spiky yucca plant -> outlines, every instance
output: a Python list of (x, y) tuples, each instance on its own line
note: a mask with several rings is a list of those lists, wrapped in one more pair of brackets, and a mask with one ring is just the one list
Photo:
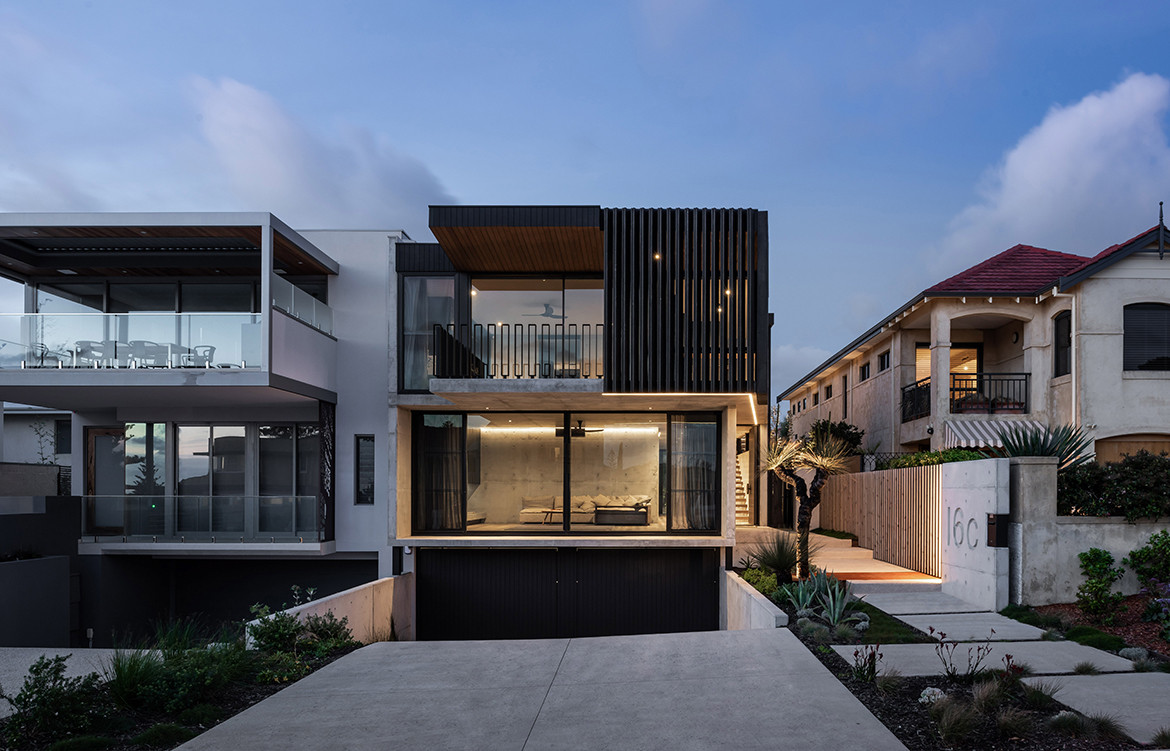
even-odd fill
[[(843, 473), (846, 468), (846, 460), (849, 450), (844, 442), (822, 432), (800, 440), (793, 439), (774, 441), (765, 459), (765, 468), (789, 479), (795, 484), (799, 505), (797, 520), (799, 559), (799, 576), (805, 579), (811, 572), (809, 560), (809, 535), (813, 510), (820, 504), (821, 490), (830, 475)], [(811, 483), (807, 483), (798, 473), (802, 470), (810, 470), (814, 473)]]
[(1059, 461), (1059, 470), (1065, 470), (1092, 461), (1093, 453), (1089, 449), (1092, 442), (1079, 427), (1069, 424), (1053, 428), (1011, 423), (999, 427), (999, 436), (1003, 446), (995, 450), (995, 455), (1003, 457), (1039, 456), (1057, 457)]

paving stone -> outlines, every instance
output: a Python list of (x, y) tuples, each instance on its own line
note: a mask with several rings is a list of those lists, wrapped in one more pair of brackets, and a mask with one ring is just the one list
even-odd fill
[(949, 641), (977, 641), (989, 638), (993, 640), (1038, 640), (1045, 634), (1042, 630), (995, 613), (982, 612), (982, 613), (908, 615), (897, 615), (899, 619), (927, 634), (932, 625), (937, 632), (945, 633)]
[[(1011, 654), (1015, 662), (1028, 665), (1035, 672), (1041, 674), (1072, 673), (1073, 667), (1082, 662), (1091, 662), (1104, 672), (1117, 672), (1133, 671), (1132, 662), (1109, 653), (1072, 642), (992, 642), (990, 652), (981, 665), (985, 668), (1002, 668), (1004, 655)], [(930, 644), (894, 644), (880, 647), (883, 658), (881, 665), (887, 669), (895, 669), (907, 676), (937, 675), (943, 673), (943, 664), (934, 646)], [(955, 667), (961, 672), (966, 671), (969, 659), (968, 650), (976, 648), (982, 642), (968, 642), (958, 644), (953, 657)], [(837, 645), (832, 648), (852, 665), (855, 645)]]
[(1159, 729), (1170, 727), (1170, 673), (1130, 673), (1089, 676), (1073, 676), (1050, 678), (1025, 679), (1028, 683), (1040, 680), (1060, 685), (1060, 689), (1056, 695), (1058, 701), (1084, 714), (1103, 714), (1115, 716), (1130, 736), (1140, 743), (1150, 743)]
[(912, 614), (930, 614), (976, 612), (986, 612), (985, 608), (964, 601), (951, 595), (940, 592), (904, 592), (902, 593), (876, 593), (865, 596), (866, 602), (891, 615)]

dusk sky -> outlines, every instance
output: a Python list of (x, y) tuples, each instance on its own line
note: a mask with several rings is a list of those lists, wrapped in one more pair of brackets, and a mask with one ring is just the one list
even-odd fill
[[(295, 228), (400, 228), (425, 241), (427, 204), (594, 204), (617, 207), (749, 207), (769, 211), (775, 391), (782, 389), (928, 285), (1019, 242), (1088, 255), (1155, 225), (1159, 200), (1170, 200), (1170, 14), (1164, 2), (1087, 3), (715, 2), (283, 2), (34, 2), (0, 2), (0, 211), (271, 211)], [(4, 284), (0, 310), (20, 312), (21, 297)]]

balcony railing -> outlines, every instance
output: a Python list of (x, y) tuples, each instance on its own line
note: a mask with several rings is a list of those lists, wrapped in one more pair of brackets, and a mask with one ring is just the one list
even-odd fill
[(594, 379), (603, 377), (604, 328), (602, 324), (505, 324), (437, 325), (433, 329), (434, 377), (441, 378), (533, 379), (540, 378), (581, 378)]
[(901, 404), (902, 416), (903, 423), (931, 415), (931, 401), (930, 378), (928, 377), (902, 388), (902, 399)]
[(323, 502), (317, 496), (262, 496), (133, 495), (129, 496), (84, 496), (83, 536), (97, 538), (120, 538), (161, 542), (319, 542), (327, 539)]
[(0, 369), (41, 368), (257, 368), (261, 365), (261, 315), (248, 313), (133, 313), (20, 314), (0, 315)]
[(315, 298), (307, 292), (297, 287), (274, 273), (271, 277), (271, 303), (273, 307), (281, 310), (328, 335), (333, 335), (333, 311), (327, 304)]
[(1023, 414), (1029, 412), (1029, 389), (1030, 375), (1026, 373), (979, 373), (970, 374), (952, 373), (950, 389), (950, 413), (1010, 413)]
[[(1030, 373), (990, 373), (979, 372), (975, 373), (950, 373), (950, 414), (974, 413), (995, 414), (1025, 414), (1030, 412), (1029, 390)], [(928, 377), (902, 388), (902, 423), (931, 415), (930, 377)]]

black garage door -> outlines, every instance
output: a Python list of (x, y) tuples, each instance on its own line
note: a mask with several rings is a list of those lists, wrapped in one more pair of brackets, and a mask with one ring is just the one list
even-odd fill
[(716, 549), (440, 549), (416, 548), (417, 639), (432, 640), (546, 638), (716, 630), (718, 626), (718, 555)]

